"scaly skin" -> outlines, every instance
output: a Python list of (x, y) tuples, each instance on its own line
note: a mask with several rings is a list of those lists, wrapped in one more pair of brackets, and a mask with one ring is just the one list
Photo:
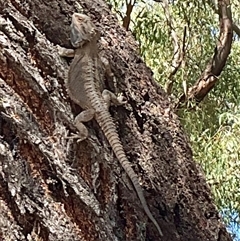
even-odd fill
[[(138, 177), (132, 168), (131, 165), (126, 156), (119, 138), (116, 127), (107, 107), (109, 104), (103, 96), (101, 92), (101, 81), (102, 77), (99, 72), (99, 68), (102, 64), (98, 55), (97, 41), (99, 37), (95, 27), (88, 16), (82, 14), (74, 13), (72, 17), (71, 32), (71, 41), (73, 46), (77, 48), (75, 51), (75, 56), (71, 65), (67, 85), (68, 92), (71, 99), (85, 110), (76, 117), (76, 125), (80, 133), (82, 132), (87, 135), (87, 131), (82, 122), (88, 121), (92, 118), (95, 118), (104, 134), (109, 142), (117, 158), (132, 182), (146, 214), (156, 227), (160, 235), (163, 236), (162, 232), (157, 222), (150, 211), (147, 204), (141, 187), (138, 181)], [(110, 99), (114, 98), (116, 103), (115, 95), (111, 93)]]

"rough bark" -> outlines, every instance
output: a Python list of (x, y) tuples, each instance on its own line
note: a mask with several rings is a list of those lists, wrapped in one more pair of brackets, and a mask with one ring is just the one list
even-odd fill
[[(129, 180), (124, 173), (97, 124), (93, 121), (87, 124), (90, 131), (90, 139), (80, 143), (73, 139), (64, 138), (77, 131), (72, 124), (74, 116), (81, 110), (69, 100), (63, 83), (69, 68), (68, 61), (58, 56), (56, 45), (69, 47), (69, 27), (71, 14), (76, 10), (74, 0), (30, 0), (20, 1), (0, 0), (0, 106), (1, 110), (0, 167), (0, 240), (7, 240), (140, 240), (160, 240), (152, 223), (148, 221), (134, 190)], [(117, 89), (126, 96), (128, 103), (123, 107), (112, 107), (111, 112), (119, 127), (120, 136), (126, 152), (138, 176), (151, 210), (163, 230), (164, 236), (162, 240), (214, 240), (223, 241), (231, 239), (224, 226), (212, 199), (209, 188), (201, 171), (192, 159), (192, 154), (186, 137), (177, 118), (172, 112), (166, 95), (154, 82), (151, 72), (137, 54), (135, 42), (130, 34), (120, 27), (106, 4), (100, 0), (81, 0), (80, 3), (85, 14), (89, 15), (98, 26), (102, 34), (102, 46), (105, 56), (109, 59), (117, 80)], [(109, 83), (109, 88), (115, 91), (114, 84)]]

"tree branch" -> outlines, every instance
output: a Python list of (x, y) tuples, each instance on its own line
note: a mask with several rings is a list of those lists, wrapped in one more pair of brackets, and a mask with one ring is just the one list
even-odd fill
[(215, 52), (212, 58), (209, 60), (207, 65), (201, 76), (191, 88), (189, 88), (187, 96), (184, 93), (180, 98), (177, 107), (178, 108), (182, 105), (180, 104), (189, 100), (194, 100), (199, 103), (204, 99), (204, 98), (215, 85), (218, 80), (221, 73), (225, 65), (231, 50), (232, 39), (233, 35), (232, 24), (232, 19), (230, 5), (230, 0), (219, 0), (218, 3), (220, 14), (219, 13), (220, 27), (220, 35), (219, 40), (215, 48)]
[(131, 20), (131, 14), (134, 6), (136, 2), (136, 0), (132, 1), (134, 2), (132, 4), (131, 0), (128, 3), (127, 0), (126, 1), (126, 14), (124, 18), (123, 19), (123, 26), (127, 31), (129, 28), (129, 27)]
[[(184, 57), (184, 52), (185, 54), (184, 48), (185, 42), (183, 42), (183, 47), (181, 50), (179, 38), (177, 35), (175, 29), (174, 31), (174, 26), (169, 9), (169, 7), (168, 0), (162, 0), (162, 4), (167, 21), (167, 23), (170, 29), (172, 38), (173, 46), (174, 49), (173, 54), (171, 68), (170, 73), (165, 84), (165, 90), (169, 95), (172, 91), (172, 89), (174, 81), (174, 76), (177, 72), (180, 67)], [(184, 36), (184, 41), (185, 39), (185, 34)]]
[[(209, 5), (211, 6), (215, 13), (219, 15), (220, 13), (218, 9), (218, 7), (216, 3), (215, 5), (215, 0), (208, 0)], [(232, 26), (233, 26), (233, 30), (240, 38), (240, 29), (233, 21)]]

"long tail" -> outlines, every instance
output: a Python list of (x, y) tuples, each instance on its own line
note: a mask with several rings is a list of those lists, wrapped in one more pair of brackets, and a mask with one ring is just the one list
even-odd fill
[(145, 211), (145, 212), (149, 218), (154, 224), (159, 232), (160, 236), (163, 236), (162, 232), (157, 222), (150, 211), (145, 198), (141, 187), (138, 181), (138, 178), (126, 156), (119, 138), (115, 125), (109, 112), (108, 111), (104, 111), (100, 113), (96, 113), (96, 119), (101, 128), (110, 144), (117, 158), (127, 174), (131, 180), (133, 184), (139, 198)]

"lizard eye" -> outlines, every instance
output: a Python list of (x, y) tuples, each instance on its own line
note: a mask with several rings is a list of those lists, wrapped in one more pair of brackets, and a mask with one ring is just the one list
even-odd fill
[(83, 20), (83, 18), (79, 17), (76, 19), (80, 22), (84, 21)]

